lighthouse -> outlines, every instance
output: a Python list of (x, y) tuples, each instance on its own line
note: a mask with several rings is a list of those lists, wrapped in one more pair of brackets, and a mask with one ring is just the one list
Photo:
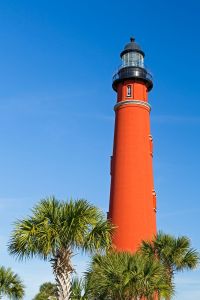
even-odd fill
[(156, 194), (154, 189), (152, 161), (153, 155), (153, 140), (150, 129), (150, 115), (151, 107), (148, 101), (148, 94), (151, 90), (153, 86), (153, 82), (152, 77), (144, 65), (144, 61), (145, 53), (132, 37), (130, 41), (124, 48), (120, 55), (122, 63), (113, 77), (112, 87), (117, 94), (117, 100), (114, 107), (115, 115), (115, 122), (113, 152), (110, 169), (111, 177), (110, 201), (108, 217), (116, 227), (113, 237), (113, 246), (119, 251), (126, 251), (133, 252), (137, 250), (142, 240), (151, 240), (156, 233)]

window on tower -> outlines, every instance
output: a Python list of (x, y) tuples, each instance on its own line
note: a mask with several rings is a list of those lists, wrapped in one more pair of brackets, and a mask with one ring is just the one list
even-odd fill
[(156, 200), (156, 194), (155, 190), (152, 190), (153, 202), (153, 208), (155, 212), (157, 211)]
[(150, 155), (153, 156), (153, 139), (151, 135), (149, 135), (149, 139), (150, 151)]
[(132, 95), (132, 86), (131, 85), (127, 85), (127, 97), (131, 97)]

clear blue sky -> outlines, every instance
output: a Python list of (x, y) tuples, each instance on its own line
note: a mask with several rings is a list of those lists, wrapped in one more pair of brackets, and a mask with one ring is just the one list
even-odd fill
[[(11, 225), (16, 219), (27, 215), (30, 209), (39, 199), (52, 194), (61, 199), (84, 197), (107, 211), (109, 199), (109, 157), (112, 152), (114, 117), (113, 108), (116, 96), (111, 87), (112, 74), (120, 62), (119, 53), (133, 34), (146, 53), (146, 63), (154, 75), (154, 88), (150, 95), (152, 132), (154, 139), (154, 174), (158, 205), (157, 219), (159, 229), (177, 235), (187, 235), (191, 237), (193, 246), (200, 250), (200, 184), (199, 180), (200, 158), (200, 65), (199, 16), (200, 4), (198, 0), (184, 1), (128, 1), (103, 1), (21, 0), (1, 0), (0, 5), (0, 197), (0, 263), (13, 268), (24, 280), (27, 287), (25, 300), (30, 300), (37, 291), (39, 285), (45, 281), (52, 280), (50, 265), (36, 259), (19, 264), (13, 257), (8, 256), (6, 246), (11, 229)], [(200, 271), (178, 275), (176, 300), (200, 300)], [(79, 274), (84, 268), (86, 259), (77, 255), (75, 261)]]

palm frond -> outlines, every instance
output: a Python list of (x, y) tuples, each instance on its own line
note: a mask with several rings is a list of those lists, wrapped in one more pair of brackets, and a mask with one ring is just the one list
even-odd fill
[(13, 299), (22, 299), (24, 295), (24, 289), (25, 289), (24, 285), (18, 275), (16, 274), (9, 268), (6, 269), (5, 267), (1, 266), (0, 269), (0, 296), (5, 296), (9, 297)]
[(125, 299), (129, 300), (134, 299), (141, 299), (145, 296), (145, 299), (153, 299), (156, 292), (163, 296), (166, 295), (171, 296), (173, 292), (172, 286), (168, 284), (167, 278), (162, 265), (155, 259), (146, 259), (141, 254), (137, 253), (136, 254), (112, 252), (103, 256), (98, 255), (94, 257), (90, 266), (86, 274), (86, 279), (87, 277), (90, 292), (94, 299), (118, 299)]

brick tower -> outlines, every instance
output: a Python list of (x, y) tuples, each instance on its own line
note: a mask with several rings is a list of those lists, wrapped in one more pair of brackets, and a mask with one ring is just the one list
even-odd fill
[(113, 154), (111, 158), (111, 179), (110, 202), (108, 217), (117, 227), (113, 237), (113, 245), (120, 251), (129, 251), (134, 252), (138, 247), (142, 240), (150, 240), (156, 233), (156, 195), (154, 189), (152, 163), (153, 149), (152, 138), (150, 130), (150, 106), (148, 102), (148, 92), (152, 89), (153, 85), (152, 77), (148, 72), (144, 65), (144, 53), (132, 37), (124, 49), (120, 54), (122, 63), (114, 77), (112, 87), (117, 93), (117, 102), (114, 107), (115, 113), (115, 130), (114, 137)]

